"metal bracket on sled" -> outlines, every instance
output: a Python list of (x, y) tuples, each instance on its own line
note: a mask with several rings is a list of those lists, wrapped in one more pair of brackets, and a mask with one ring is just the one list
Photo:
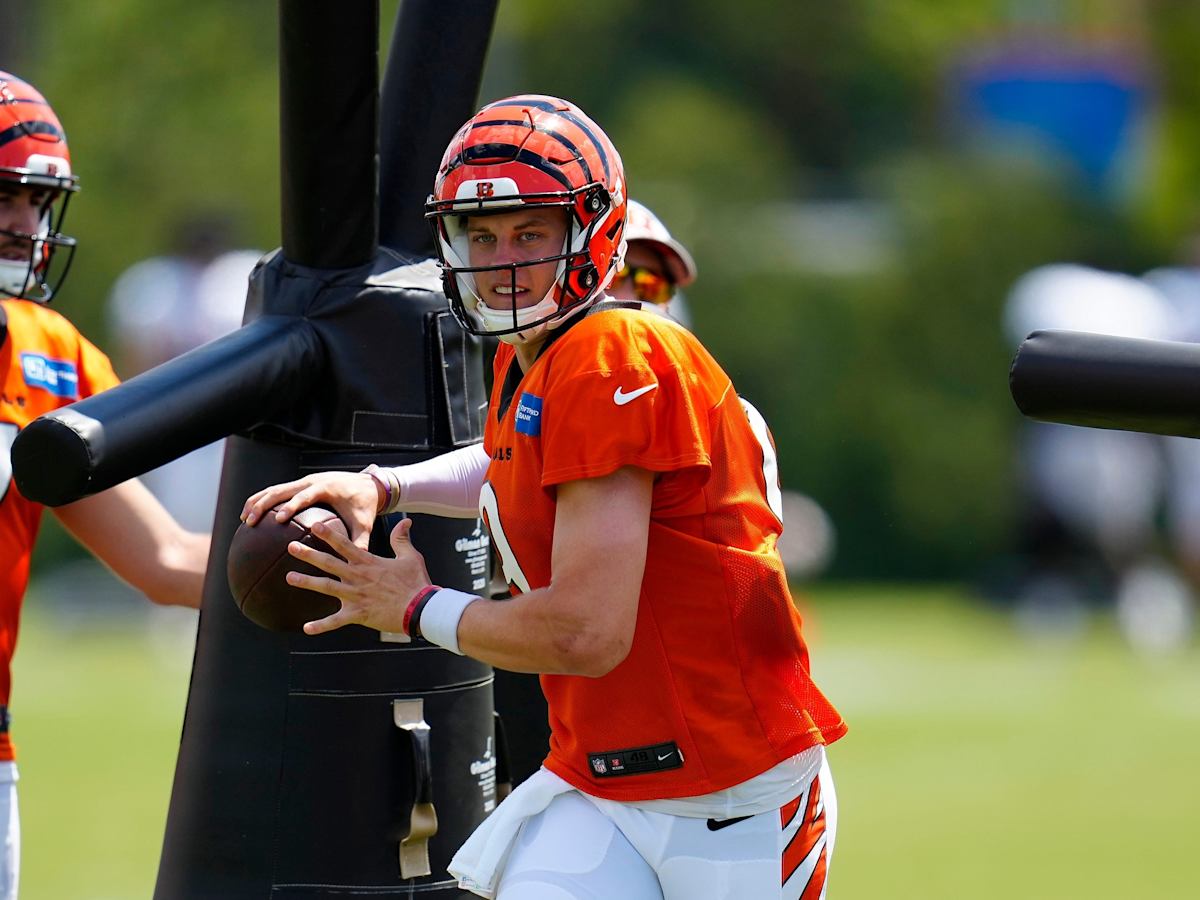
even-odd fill
[(423, 717), (423, 699), (393, 700), (393, 723), (408, 736), (411, 742), (414, 790), (412, 807), (409, 813), (406, 836), (401, 839), (399, 848), (400, 877), (407, 879), (431, 874), (428, 846), (429, 839), (436, 834), (438, 826), (432, 795), (432, 770), (430, 746), (430, 727)]

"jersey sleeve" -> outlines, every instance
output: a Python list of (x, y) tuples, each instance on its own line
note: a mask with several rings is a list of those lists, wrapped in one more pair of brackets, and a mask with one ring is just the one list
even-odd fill
[(602, 477), (626, 465), (661, 473), (689, 472), (703, 482), (711, 467), (710, 415), (713, 396), (701, 373), (690, 371), (685, 360), (661, 344), (648, 354), (645, 344), (624, 337), (611, 341), (597, 353), (581, 352), (555, 362), (554, 388), (544, 402), (542, 485), (546, 487), (578, 479)]

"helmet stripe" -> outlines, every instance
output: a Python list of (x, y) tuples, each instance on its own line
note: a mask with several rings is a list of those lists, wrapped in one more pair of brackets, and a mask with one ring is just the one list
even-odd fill
[[(555, 139), (571, 153), (583, 170), (585, 181), (590, 183), (595, 180), (587, 161), (576, 145), (560, 133), (541, 124), (535, 124), (534, 127), (537, 132), (545, 134)], [(471, 126), (472, 130), (483, 127), (511, 125), (528, 127), (530, 122), (523, 120), (498, 119), (477, 122)]]
[(611, 178), (609, 160), (602, 141), (598, 139), (590, 127), (582, 120), (577, 116), (572, 113), (559, 113), (560, 117), (569, 121), (576, 125), (592, 142), (600, 158), (603, 167), (606, 180)]
[(56, 137), (59, 141), (64, 140), (64, 136), (61, 130), (49, 122), (35, 120), (31, 121), (20, 122), (0, 132), (0, 146), (21, 138), (36, 134), (50, 135)]
[(571, 191), (571, 183), (565, 174), (558, 168), (552, 165), (541, 155), (529, 150), (521, 149), (517, 156), (517, 161), (531, 166), (550, 175), (567, 189)]
[(510, 144), (487, 143), (468, 147), (446, 165), (446, 172), (450, 171), (462, 164), (468, 164), (492, 157), (501, 157), (506, 161), (514, 160), (530, 166), (551, 176), (568, 190), (572, 187), (568, 178), (559, 170), (538, 154)]
[(484, 110), (502, 107), (519, 107), (526, 106), (551, 113), (572, 123), (585, 133), (597, 151), (603, 167), (606, 180), (612, 178), (608, 158), (602, 141), (598, 139), (591, 127), (577, 115), (569, 110), (561, 110), (553, 103), (542, 100), (518, 98), (510, 98), (483, 107)]

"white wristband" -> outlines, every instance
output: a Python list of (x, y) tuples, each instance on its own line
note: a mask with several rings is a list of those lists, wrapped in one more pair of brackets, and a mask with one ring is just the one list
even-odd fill
[(466, 608), (481, 597), (453, 589), (442, 588), (429, 598), (420, 614), (419, 625), (421, 637), (456, 654), (463, 655), (459, 647), (457, 633), (459, 622)]

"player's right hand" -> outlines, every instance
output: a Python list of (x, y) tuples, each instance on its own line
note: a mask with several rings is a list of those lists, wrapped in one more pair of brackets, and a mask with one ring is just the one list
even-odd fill
[(367, 473), (339, 472), (313, 473), (297, 480), (264, 488), (247, 499), (240, 515), (242, 521), (251, 527), (274, 509), (277, 522), (285, 522), (301, 510), (317, 504), (324, 504), (333, 508), (348, 527), (350, 540), (362, 549), (367, 549), (372, 528), (379, 506), (379, 493), (375, 480)]

